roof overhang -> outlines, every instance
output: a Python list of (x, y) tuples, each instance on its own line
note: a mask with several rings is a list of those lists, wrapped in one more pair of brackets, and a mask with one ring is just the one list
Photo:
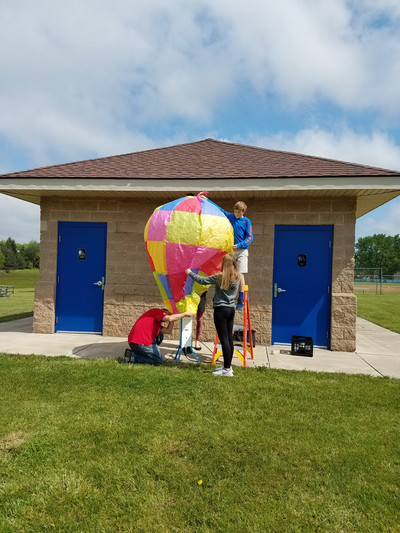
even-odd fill
[(397, 176), (329, 177), (318, 178), (304, 177), (225, 179), (198, 179), (194, 178), (182, 179), (141, 179), (107, 178), (96, 179), (88, 178), (26, 178), (9, 176), (0, 179), (0, 193), (39, 205), (41, 197), (90, 197), (168, 199), (176, 195), (194, 194), (206, 190), (210, 192), (214, 200), (234, 197), (252, 200), (272, 198), (293, 197), (357, 197), (357, 218), (367, 213), (400, 195), (400, 180)]

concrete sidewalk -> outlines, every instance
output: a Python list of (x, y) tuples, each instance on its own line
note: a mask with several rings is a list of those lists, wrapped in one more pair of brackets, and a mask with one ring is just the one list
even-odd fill
[(365, 320), (357, 317), (357, 340), (355, 352), (333, 352), (323, 349), (314, 348), (313, 357), (297, 356), (290, 355), (290, 347), (275, 345), (267, 348), (269, 368), (274, 368), (331, 372), (341, 372), (353, 374), (366, 374), (374, 376), (383, 376), (400, 378), (400, 335)]
[[(358, 318), (357, 323), (357, 352), (333, 352), (323, 349), (314, 348), (313, 357), (291, 355), (289, 346), (278, 345), (270, 346), (255, 346), (254, 351), (254, 359), (247, 358), (247, 367), (264, 366), (276, 369), (304, 370), (326, 372), (341, 372), (353, 374), (367, 374), (373, 376), (384, 376), (400, 378), (400, 335)], [(63, 333), (43, 334), (32, 333), (32, 318), (28, 318), (0, 324), (0, 352), (12, 354), (34, 354), (52, 356), (62, 355), (80, 358), (122, 358), (128, 345), (126, 339), (121, 337), (104, 337), (100, 335)], [(160, 348), (165, 359), (173, 361), (178, 347), (178, 342), (166, 338)], [(213, 343), (205, 342), (196, 354), (201, 363), (211, 363), (213, 347)], [(181, 362), (195, 362), (194, 357), (181, 355)], [(242, 365), (238, 358), (234, 356), (233, 365), (238, 366)]]

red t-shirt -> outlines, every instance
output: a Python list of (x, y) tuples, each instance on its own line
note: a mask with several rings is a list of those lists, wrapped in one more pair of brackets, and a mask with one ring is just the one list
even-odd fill
[(128, 336), (128, 343), (134, 343), (140, 345), (145, 344), (143, 345), (149, 346), (155, 342), (155, 338), (160, 332), (162, 319), (169, 313), (159, 308), (153, 308), (142, 315), (134, 324)]

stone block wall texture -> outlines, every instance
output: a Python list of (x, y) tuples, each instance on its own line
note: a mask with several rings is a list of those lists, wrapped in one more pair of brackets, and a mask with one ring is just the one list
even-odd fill
[[(107, 245), (106, 282), (104, 300), (103, 334), (107, 336), (126, 336), (135, 320), (149, 308), (163, 306), (162, 300), (149, 264), (143, 238), (144, 226), (156, 207), (161, 203), (156, 200), (71, 198), (46, 198), (41, 199), (41, 265), (40, 278), (35, 289), (34, 332), (54, 333), (57, 257), (57, 230), (59, 221), (107, 222)], [(249, 288), (252, 329), (256, 330), (256, 342), (263, 345), (271, 343), (273, 258), (275, 224), (325, 224), (334, 226), (332, 281), (331, 350), (354, 351), (356, 336), (356, 298), (353, 292), (353, 281), (356, 198), (313, 197), (309, 198), (285, 198), (245, 200), (248, 206), (247, 214), (253, 223), (254, 240), (249, 249), (249, 272), (245, 278)], [(203, 321), (202, 341), (213, 341), (215, 337), (212, 308), (213, 287), (208, 291), (206, 312)], [(236, 199), (231, 201), (217, 202), (225, 209), (231, 211)], [(176, 326), (172, 338), (178, 338), (180, 329)], [(242, 315), (237, 312), (236, 323), (241, 324)]]

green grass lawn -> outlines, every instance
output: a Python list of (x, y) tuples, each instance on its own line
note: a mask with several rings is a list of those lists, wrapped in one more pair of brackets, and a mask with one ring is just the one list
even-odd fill
[(8, 297), (4, 297), (0, 298), (0, 322), (4, 322), (34, 315), (33, 314), (34, 294), (34, 286), (39, 277), (39, 269), (26, 269), (24, 270), (14, 270), (7, 273), (4, 271), (0, 271), (0, 285), (11, 285), (15, 287), (15, 294)]
[(369, 293), (356, 293), (357, 299), (357, 315), (369, 321), (396, 332), (400, 334), (400, 293), (385, 293), (381, 294)]
[(66, 531), (71, 532), (297, 532), (310, 531), (343, 532), (400, 531), (400, 453), (399, 414), (400, 380), (352, 375), (298, 372), (261, 369), (236, 369), (234, 379), (216, 378), (205, 365), (165, 365), (159, 368), (139, 365), (122, 365), (112, 360), (83, 360), (26, 356), (0, 356), (0, 388), (0, 532)]

